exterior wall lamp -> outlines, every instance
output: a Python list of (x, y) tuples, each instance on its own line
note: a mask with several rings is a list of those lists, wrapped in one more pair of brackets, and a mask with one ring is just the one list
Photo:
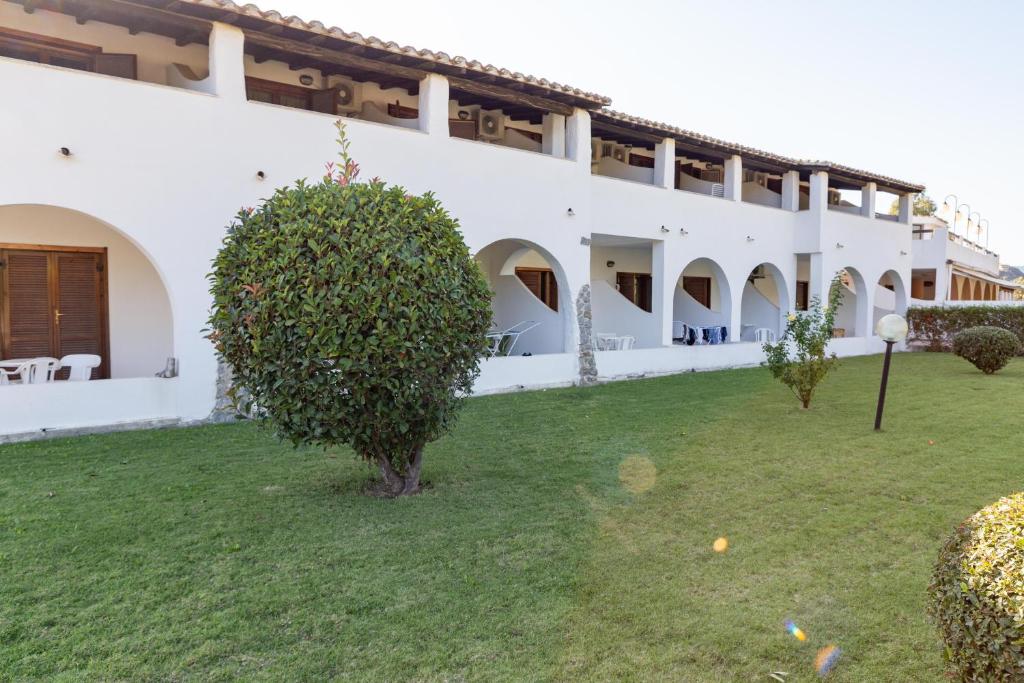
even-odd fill
[(876, 333), (882, 338), (886, 345), (882, 376), (874, 426), (874, 431), (880, 431), (893, 346), (896, 342), (901, 341), (908, 335), (908, 325), (905, 319), (896, 313), (883, 316), (876, 325)]
[(749, 235), (747, 237), (746, 235), (746, 240), (748, 243), (756, 241), (755, 240), (755, 238)]
[(571, 217), (575, 216), (575, 213), (571, 207), (569, 208), (568, 208), (566, 212), (567, 216)]
[(660, 229), (660, 231), (663, 233), (667, 233), (671, 231), (663, 225), (662, 225)]
[(688, 231), (684, 228), (680, 228), (679, 234), (682, 236), (685, 236), (689, 234)]
[(844, 247), (845, 246), (841, 243), (837, 242), (836, 245), (836, 249), (843, 249)]
[(61, 147), (57, 150), (59, 154), (66, 158), (72, 156), (71, 150), (67, 147)]
[(266, 175), (264, 171), (260, 170), (256, 173), (257, 178), (261, 181), (265, 179)]

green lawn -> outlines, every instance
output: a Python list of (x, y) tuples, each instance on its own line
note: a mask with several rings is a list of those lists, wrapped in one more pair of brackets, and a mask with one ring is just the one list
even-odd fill
[[(251, 424), (109, 435), (0, 447), (0, 679), (68, 680), (405, 680), (428, 681), (575, 680), (770, 681), (769, 670), (788, 671), (790, 681), (811, 681), (816, 648), (834, 642), (844, 651), (830, 681), (942, 681), (941, 647), (925, 613), (925, 589), (941, 541), (961, 518), (1022, 486), (1021, 417), (1024, 412), (1024, 360), (991, 377), (948, 355), (901, 354), (894, 361), (884, 433), (871, 431), (881, 357), (847, 359), (825, 385), (808, 413), (762, 369), (694, 374), (602, 386), (481, 398), (470, 401), (455, 433), (427, 450), (427, 493), (395, 502), (360, 495), (369, 471), (346, 452), (293, 451)], [(809, 636), (802, 644), (783, 631), (783, 620), (792, 618)], [(719, 535), (729, 538), (729, 551), (719, 555), (710, 548)]]

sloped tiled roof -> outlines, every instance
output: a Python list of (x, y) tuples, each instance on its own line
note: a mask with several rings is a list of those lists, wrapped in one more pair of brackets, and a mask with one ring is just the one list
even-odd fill
[(231, 12), (284, 26), (324, 35), (356, 45), (463, 69), (481, 74), (502, 78), (588, 101), (598, 106), (610, 104), (611, 98), (539, 77), (503, 68), (458, 56), (451, 56), (446, 53), (407, 46), (354, 32), (349, 32), (337, 27), (328, 27), (318, 21), (307, 21), (295, 16), (285, 16), (274, 10), (263, 10), (252, 4), (239, 5), (231, 0), (179, 0), (180, 3)]
[(631, 115), (605, 108), (593, 113), (596, 119), (606, 118), (610, 121), (638, 126), (669, 137), (679, 137), (696, 144), (754, 159), (760, 160), (798, 170), (814, 171), (821, 170), (877, 183), (878, 185), (909, 192), (919, 192), (925, 189), (923, 185), (826, 161), (797, 159), (723, 140), (668, 124)]

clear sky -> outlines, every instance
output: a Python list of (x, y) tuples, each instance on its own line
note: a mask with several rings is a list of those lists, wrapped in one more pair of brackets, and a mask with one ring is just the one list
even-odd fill
[(940, 206), (950, 192), (990, 221), (989, 245), (1009, 264), (1024, 265), (1024, 223), (1020, 212), (1024, 175), (1024, 3), (1016, 0), (959, 2), (784, 0), (780, 2), (689, 0), (608, 1), (604, 0), (521, 0), (515, 3), (416, 1), (256, 0), (259, 6), (396, 42), (463, 56), (611, 96), (615, 109), (785, 155), (828, 160), (928, 185), (928, 193)]

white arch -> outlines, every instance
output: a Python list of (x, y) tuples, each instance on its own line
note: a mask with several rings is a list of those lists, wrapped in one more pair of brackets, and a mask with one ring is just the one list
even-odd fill
[(856, 268), (846, 266), (838, 270), (837, 274), (845, 271), (853, 285), (852, 291), (845, 285), (840, 285), (843, 289), (843, 295), (840, 301), (841, 303), (836, 315), (835, 327), (844, 330), (845, 336), (849, 337), (870, 335), (870, 330), (863, 329), (869, 324), (868, 295), (865, 279)]
[[(748, 270), (741, 293), (740, 306), (740, 316), (741, 330), (734, 340), (738, 340), (743, 333), (743, 329), (748, 329), (749, 334), (741, 338), (750, 342), (747, 336), (753, 335), (755, 328), (766, 327), (780, 337), (785, 329), (785, 318), (794, 306), (794, 296), (781, 269), (773, 263), (765, 261)], [(750, 276), (759, 268), (763, 269), (771, 278), (774, 286), (776, 301), (771, 301), (760, 288), (750, 282)], [(760, 306), (761, 298), (768, 298), (767, 304), (775, 305), (769, 320), (768, 311)], [(753, 324), (753, 329), (746, 328)]]
[[(728, 327), (729, 341), (736, 341), (739, 337), (739, 330), (732, 330), (732, 319), (733, 299), (732, 290), (727, 276), (720, 264), (708, 257), (699, 257), (691, 260), (679, 271), (674, 280), (674, 289), (672, 305), (672, 320), (699, 326), (721, 325)], [(709, 277), (712, 281), (709, 296), (710, 308), (706, 308), (690, 296), (683, 288), (683, 276)]]
[[(508, 306), (496, 308), (492, 298), (492, 310), (495, 315), (495, 323), (498, 328), (506, 328), (525, 319), (540, 321), (540, 326), (522, 336), (514, 352), (561, 353), (573, 350), (575, 339), (573, 294), (570, 289), (564, 269), (558, 259), (547, 249), (533, 241), (514, 237), (492, 241), (475, 252), (474, 256), (494, 290), (495, 298), (501, 297), (509, 302)], [(530, 252), (535, 252), (543, 259), (554, 275), (558, 287), (557, 312), (551, 310), (531, 293), (515, 274), (516, 265), (529, 257)], [(557, 325), (559, 329), (554, 335), (551, 331), (551, 325)]]

